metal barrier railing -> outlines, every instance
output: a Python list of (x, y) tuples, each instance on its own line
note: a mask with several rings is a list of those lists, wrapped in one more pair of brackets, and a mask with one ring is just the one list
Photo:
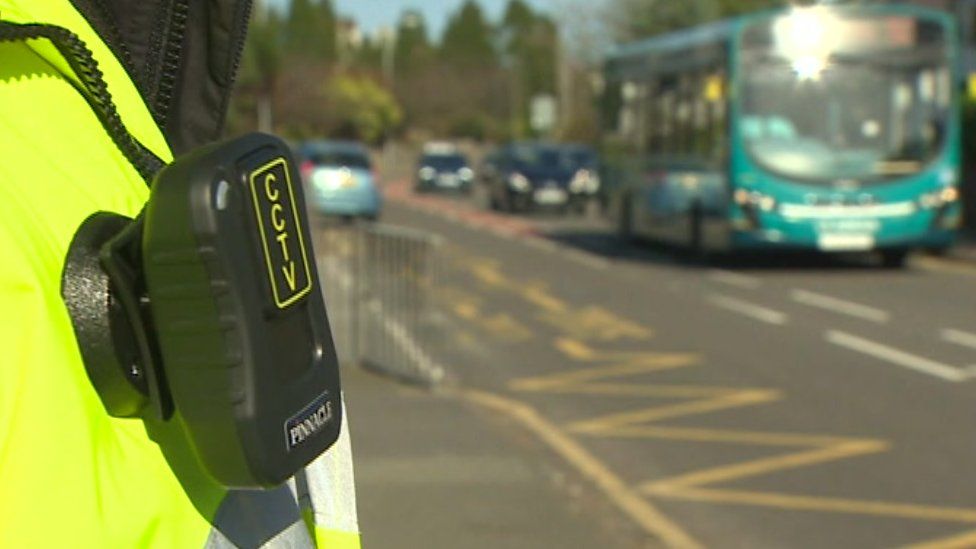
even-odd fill
[(375, 224), (365, 225), (324, 225), (317, 230), (315, 246), (318, 267), (337, 351), (341, 363), (361, 365), (411, 382), (431, 385), (442, 381), (444, 372), (426, 352), (426, 342), (431, 336), (430, 313), (430, 293), (435, 284), (437, 272), (436, 266), (440, 241), (436, 236), (405, 228)]

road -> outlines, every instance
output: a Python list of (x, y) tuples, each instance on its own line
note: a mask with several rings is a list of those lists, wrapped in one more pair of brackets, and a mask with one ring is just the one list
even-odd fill
[(973, 399), (976, 375), (976, 268), (922, 258), (903, 271), (885, 271), (855, 260), (800, 259), (744, 261), (704, 266), (686, 263), (670, 250), (618, 241), (602, 222), (579, 217), (565, 219), (540, 215), (517, 218), (486, 213), (466, 200), (412, 195), (404, 182), (389, 186), (384, 222), (439, 234), (444, 240), (436, 297), (443, 318), (441, 334), (428, 350), (448, 369), (461, 398), (489, 413), (509, 417), (518, 427), (511, 437), (533, 436), (586, 490), (585, 496), (608, 502), (603, 512), (618, 514), (633, 527), (614, 541), (624, 548), (652, 538), (671, 546), (744, 547), (976, 547), (976, 475), (971, 474), (976, 445)]

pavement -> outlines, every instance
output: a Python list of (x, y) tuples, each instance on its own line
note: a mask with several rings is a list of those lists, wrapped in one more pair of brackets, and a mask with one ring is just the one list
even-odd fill
[[(578, 483), (550, 465), (551, 460), (533, 439), (526, 437), (523, 428), (502, 415), (493, 415), (470, 405), (449, 390), (433, 391), (412, 387), (361, 369), (349, 368), (342, 373), (353, 440), (359, 516), (364, 548), (428, 549), (433, 548), (481, 549), (559, 547), (599, 547), (615, 536), (613, 524), (592, 520)], [(623, 544), (622, 539), (613, 546), (653, 547), (642, 543)]]

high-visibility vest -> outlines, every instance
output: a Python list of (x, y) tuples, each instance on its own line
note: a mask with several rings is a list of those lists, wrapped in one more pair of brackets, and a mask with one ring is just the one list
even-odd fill
[[(59, 288), (68, 245), (81, 222), (96, 211), (110, 211), (133, 217), (141, 210), (148, 195), (144, 160), (171, 161), (171, 150), (130, 76), (89, 24), (68, 0), (0, 0), (0, 363), (0, 548), (60, 547), (256, 547), (265, 546), (355, 548), (359, 546), (348, 434), (344, 433), (337, 444), (294, 481), (274, 491), (228, 491), (207, 477), (189, 450), (175, 421), (110, 418), (87, 377)], [(118, 126), (95, 107), (108, 95)], [(97, 74), (72, 56), (87, 54), (97, 63)], [(93, 95), (91, 84), (93, 77), (105, 85)]]

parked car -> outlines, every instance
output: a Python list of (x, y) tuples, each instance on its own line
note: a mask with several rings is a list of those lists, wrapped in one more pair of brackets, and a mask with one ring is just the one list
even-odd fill
[(377, 185), (378, 181), (366, 147), (360, 143), (339, 141), (309, 141), (300, 145), (297, 153), (306, 187), (309, 204), (321, 214), (348, 217), (359, 217), (374, 220), (379, 217), (382, 201)]
[(595, 155), (590, 159), (580, 146), (570, 146), (536, 142), (518, 142), (504, 146), (488, 155), (482, 167), (480, 177), (487, 190), (490, 206), (494, 209), (509, 211), (524, 211), (539, 208), (546, 208), (564, 211), (572, 204), (578, 194), (582, 198), (593, 186), (597, 173), (591, 170), (589, 162), (595, 162)]
[(441, 191), (452, 191), (469, 192), (475, 175), (464, 155), (452, 149), (442, 150), (429, 149), (429, 151), (422, 154), (418, 162), (415, 184), (416, 192)]

